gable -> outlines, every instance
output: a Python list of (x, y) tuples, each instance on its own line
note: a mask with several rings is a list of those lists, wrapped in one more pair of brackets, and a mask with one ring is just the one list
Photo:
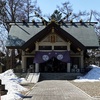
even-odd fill
[[(39, 41), (43, 40), (43, 38), (47, 36), (52, 32), (53, 33), (54, 32), (65, 41), (67, 42), (71, 42), (71, 45), (74, 49), (79, 48), (81, 49), (79, 50), (84, 50), (85, 48), (85, 46), (77, 40), (71, 35), (67, 32), (65, 31), (61, 28), (60, 27), (60, 26), (56, 24), (53, 22), (50, 24), (44, 29), (34, 36), (23, 45), (22, 48), (24, 50), (27, 48), (31, 48), (34, 42), (34, 45), (36, 41), (41, 42)], [(33, 49), (35, 49), (34, 47)]]
[[(62, 38), (55, 33), (51, 34), (53, 33), (51, 33), (45, 37), (44, 38), (41, 42), (52, 42), (50, 43), (55, 42), (65, 42)], [(54, 41), (53, 42), (53, 40), (54, 40)]]

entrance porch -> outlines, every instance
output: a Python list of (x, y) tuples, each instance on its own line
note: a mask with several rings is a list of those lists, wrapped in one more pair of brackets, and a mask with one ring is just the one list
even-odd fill
[(54, 73), (62, 73), (67, 72), (67, 63), (63, 62), (59, 60), (54, 57), (53, 58), (46, 62), (39, 64), (39, 72), (46, 73), (44, 72), (49, 73), (47, 72)]
[(52, 51), (48, 52), (38, 51), (35, 55), (34, 60), (35, 66), (35, 70), (36, 68), (35, 72), (52, 72), (50, 73), (57, 72), (70, 72), (70, 56), (69, 51), (61, 51), (63, 52)]
[[(81, 53), (81, 55), (72, 56), (70, 52), (70, 55), (69, 55), (66, 54), (67, 53), (63, 53), (66, 51), (59, 52), (55, 52), (59, 54), (58, 55), (60, 54), (60, 58), (56, 55), (55, 57), (54, 55), (49, 57), (48, 55), (51, 53), (52, 53), (52, 51), (48, 52), (42, 52), (41, 56), (39, 53), (38, 56), (38, 60), (36, 57), (37, 61), (35, 59), (36, 55), (36, 52), (35, 55), (31, 56), (26, 55), (28, 56), (26, 56), (24, 52), (22, 58), (23, 62), (22, 60), (22, 69), (25, 69), (27, 72), (29, 68), (32, 68), (32, 72), (36, 72), (47, 73), (77, 73), (84, 72), (83, 61), (83, 53)], [(63, 57), (64, 59), (65, 54), (68, 56), (67, 57), (69, 58), (66, 60), (67, 61), (63, 61), (61, 54), (61, 52), (64, 56)], [(70, 61), (67, 60), (69, 59), (70, 57)], [(38, 62), (39, 59), (40, 62)], [(34, 60), (35, 62), (35, 63), (33, 62)], [(68, 51), (66, 52), (68, 53)], [(54, 50), (53, 52), (54, 53)]]

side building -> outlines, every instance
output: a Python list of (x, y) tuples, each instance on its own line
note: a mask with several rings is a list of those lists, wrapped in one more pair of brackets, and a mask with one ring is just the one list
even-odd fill
[[(28, 67), (33, 67), (35, 73), (36, 72), (64, 72), (68, 73), (79, 72), (83, 72), (86, 66), (85, 62), (87, 58), (88, 57), (86, 53), (87, 49), (99, 48), (99, 44), (97, 36), (94, 30), (94, 24), (95, 26), (96, 22), (68, 22), (59, 24), (59, 23), (52, 20), (53, 21), (46, 23), (48, 24), (44, 24), (41, 22), (27, 22), (23, 21), (23, 22), (10, 23), (11, 27), (9, 33), (7, 44), (6, 46), (8, 50), (12, 51), (16, 49), (22, 52), (20, 54), (22, 63), (20, 69), (22, 69), (26, 71), (30, 68)], [(16, 67), (13, 64), (9, 67), (12, 68)]]

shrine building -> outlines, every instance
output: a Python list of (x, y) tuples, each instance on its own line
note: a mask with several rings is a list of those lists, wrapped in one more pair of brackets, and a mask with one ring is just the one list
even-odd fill
[[(94, 24), (95, 26), (96, 22), (63, 22), (61, 21), (57, 22), (53, 20), (49, 21), (51, 22), (45, 22), (47, 21), (41, 22), (34, 22), (36, 21), (31, 22), (27, 22), (23, 21), (24, 22), (9, 23), (11, 26), (9, 33), (8, 39), (6, 47), (10, 50), (14, 50), (17, 49), (21, 51), (21, 61), (22, 61), (21, 65), (21, 69), (23, 69), (26, 71), (28, 70), (30, 66), (33, 67), (35, 73), (36, 72), (41, 72), (39, 73), (46, 72), (55, 72), (76, 73), (83, 72), (86, 66), (87, 53), (87, 49), (99, 48), (99, 44), (97, 36), (94, 30)], [(12, 68), (14, 67), (13, 65)]]

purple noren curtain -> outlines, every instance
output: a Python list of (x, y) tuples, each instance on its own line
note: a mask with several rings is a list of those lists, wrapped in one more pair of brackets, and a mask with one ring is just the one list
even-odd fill
[(70, 61), (70, 56), (69, 51), (59, 52), (54, 51), (48, 52), (37, 51), (35, 55), (34, 60), (33, 62), (36, 63), (41, 63), (45, 62), (49, 60), (53, 57), (54, 57), (63, 62), (69, 63)]

